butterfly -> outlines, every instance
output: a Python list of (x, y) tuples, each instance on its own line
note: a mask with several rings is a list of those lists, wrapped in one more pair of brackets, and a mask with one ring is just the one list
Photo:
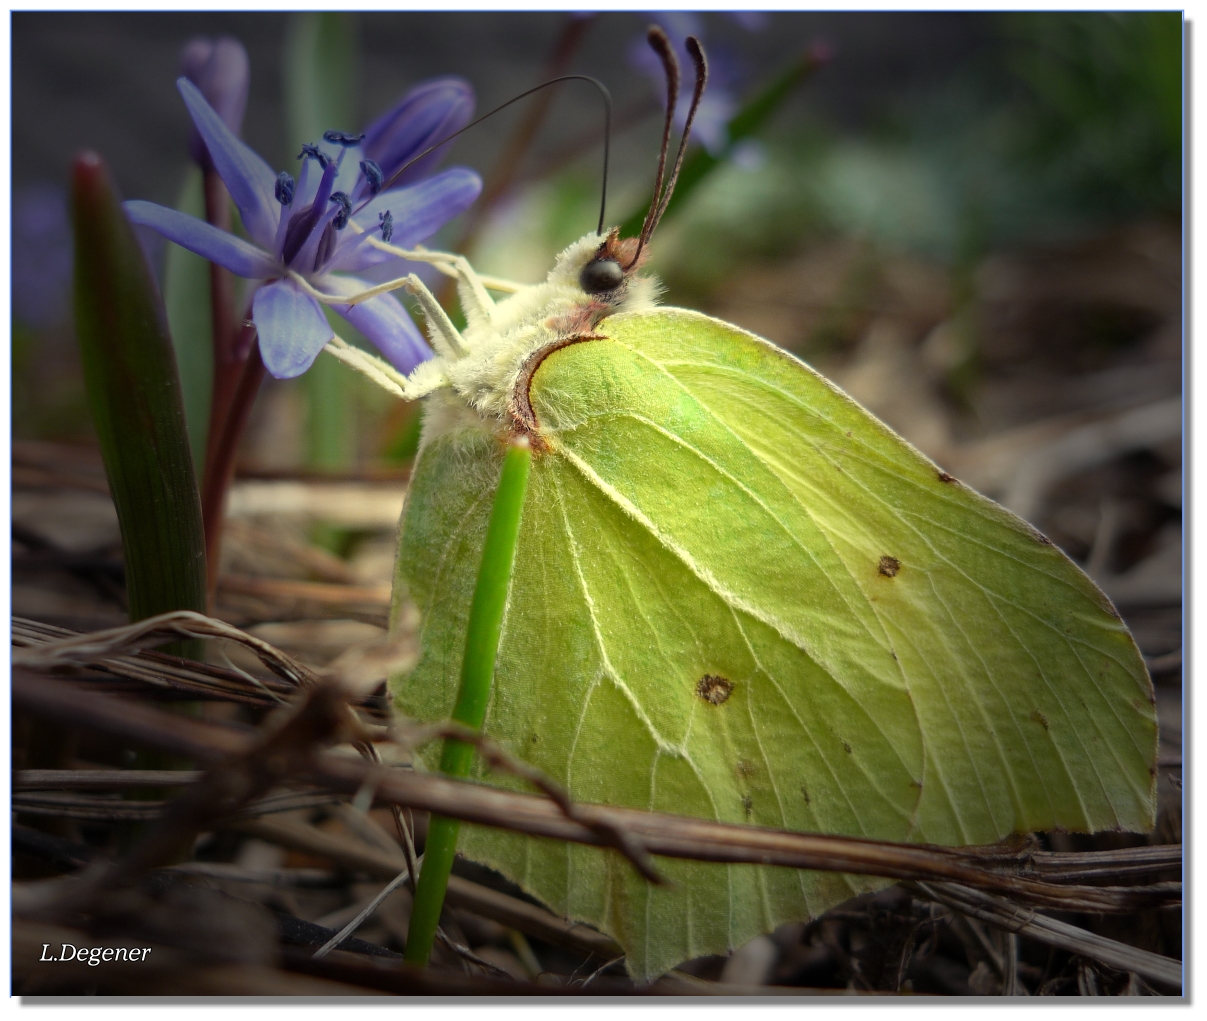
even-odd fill
[[(413, 252), (457, 276), (467, 325), (459, 331), (416, 277), (411, 279), (439, 355), (404, 378), (345, 345), (331, 350), (407, 398), (427, 398), (422, 439), (400, 528), (395, 610), (409, 599), (419, 610), (422, 660), (392, 686), (400, 710), (423, 721), (447, 719), (455, 701), (469, 610), (504, 450), (514, 436), (528, 437), (533, 455), (485, 734), (563, 783), (574, 798), (780, 828), (945, 844), (976, 844), (1035, 830), (1148, 830), (1154, 824), (1157, 733), (1153, 691), (1142, 657), (1111, 602), (1080, 569), (1036, 529), (943, 471), (806, 364), (762, 338), (704, 314), (659, 305), (656, 282), (641, 272), (648, 240), (669, 200), (691, 119), (664, 188), (669, 115), (652, 204), (638, 239), (599, 229), (566, 248), (543, 283), (522, 287), (478, 276), (462, 257)], [(465, 825), (459, 852), (502, 872), (556, 911), (609, 932), (625, 947), (630, 974), (644, 980), (702, 953), (721, 953), (787, 921), (805, 919), (885, 881), (759, 866), (659, 861), (670, 884), (651, 886), (616, 852)], [(693, 39), (697, 104), (707, 67)]]

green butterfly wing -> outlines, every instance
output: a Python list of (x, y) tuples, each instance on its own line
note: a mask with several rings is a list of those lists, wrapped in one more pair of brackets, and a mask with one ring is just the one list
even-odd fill
[[(758, 338), (698, 313), (663, 309), (606, 319), (599, 329), (610, 339), (573, 344), (548, 356), (534, 375), (529, 396), (549, 449), (534, 458), (486, 733), (561, 781), (580, 799), (793, 829), (953, 844), (990, 842), (1012, 832), (1051, 828), (1147, 830), (1153, 825), (1157, 734), (1151, 683), (1132, 639), (1109, 602), (1072, 562), (1027, 524), (949, 477), (806, 365)], [(559, 912), (598, 926), (622, 942), (634, 977), (652, 977), (693, 956), (723, 951), (787, 921), (811, 916), (879, 881), (766, 867), (659, 861), (672, 886), (651, 888), (616, 853), (465, 826), (459, 847), (467, 856), (497, 868)], [(421, 719), (447, 718), (455, 698), (466, 620), (502, 453), (494, 439), (466, 430), (444, 434), (426, 447), (416, 469), (403, 526), (397, 572), (422, 612), (422, 661), (394, 686), (401, 711)]]

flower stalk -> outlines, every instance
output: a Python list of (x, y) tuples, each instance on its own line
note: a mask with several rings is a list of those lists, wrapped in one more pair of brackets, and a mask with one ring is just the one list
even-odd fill
[[(391, 293), (344, 304), (372, 286), (374, 275), (399, 276), (397, 253), (373, 244), (392, 241), (404, 247), (421, 242), (474, 202), (482, 186), (477, 174), (460, 167), (434, 174), (438, 153), (396, 173), (408, 160), (467, 123), (473, 107), (472, 89), (460, 79), (444, 78), (419, 84), (358, 135), (329, 126), (301, 146), (289, 170), (276, 172), (238, 138), (248, 80), (246, 54), (235, 40), (196, 40), (185, 49), (185, 75), (176, 83), (196, 128), (191, 149), (204, 174), (205, 221), (143, 200), (125, 203), (126, 215), (211, 262), (210, 289), (213, 376), (202, 477), (209, 592), (216, 586), (222, 510), (240, 437), (265, 371), (282, 380), (302, 375), (335, 335), (325, 304), (374, 344), (403, 375), (433, 354), (403, 305)], [(248, 309), (239, 309), (232, 273), (253, 281)], [(231, 232), (233, 201), (246, 237)]]
[[(488, 527), (481, 564), (470, 610), (460, 689), (451, 719), (479, 731), (482, 726), (488, 706), (503, 620), (514, 563), (531, 459), (531, 450), (526, 436), (513, 439), (506, 453)], [(430, 957), (454, 857), (460, 821), (433, 814), (430, 821), (423, 865), (418, 879), (404, 956), (409, 963), (426, 965)], [(467, 776), (476, 755), (472, 744), (450, 739), (445, 741), (439, 769), (450, 776)]]

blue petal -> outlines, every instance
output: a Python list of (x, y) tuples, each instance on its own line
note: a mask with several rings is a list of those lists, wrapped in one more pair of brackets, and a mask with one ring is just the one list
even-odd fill
[(330, 341), (334, 334), (319, 303), (315, 299), (301, 291), (292, 280), (278, 280), (263, 287), (256, 292), (253, 302), (253, 319), (258, 333), (261, 355), (268, 372), (276, 378), (285, 379), (296, 377), (308, 369), (325, 345)]
[[(480, 175), (465, 168), (452, 168), (417, 184), (381, 193), (354, 215), (354, 221), (365, 230), (377, 229), (379, 213), (391, 210), (394, 222), (392, 245), (406, 248), (431, 236), (446, 222), (464, 211), (479, 196), (482, 186)], [(331, 269), (353, 271), (378, 263), (392, 256), (368, 245), (354, 246), (355, 235), (343, 240), (348, 249), (347, 253), (337, 252), (330, 265)]]
[(170, 240), (240, 276), (255, 279), (275, 276), (281, 272), (276, 259), (258, 247), (185, 213), (142, 200), (130, 200), (122, 205), (131, 222), (151, 227)]
[(205, 142), (215, 166), (240, 212), (244, 224), (253, 239), (266, 248), (273, 245), (282, 207), (275, 200), (276, 175), (265, 161), (236, 137), (206, 101), (196, 86), (186, 78), (179, 78), (177, 84), (197, 128)]
[[(342, 305), (333, 306), (334, 310), (346, 319), (372, 342), (399, 372), (408, 373), (421, 362), (431, 358), (433, 354), (404, 307), (393, 294), (382, 294), (354, 306)], [(326, 277), (313, 283), (325, 292), (349, 296), (368, 289), (373, 285), (368, 282), (349, 277)]]
[[(455, 76), (429, 80), (412, 89), (393, 107), (368, 127), (362, 147), (365, 155), (379, 164), (387, 181), (408, 160), (430, 146), (445, 139), (468, 123), (474, 109), (474, 94), (469, 82)], [(413, 164), (393, 185), (405, 185), (422, 178), (442, 159), (445, 150), (440, 150)]]

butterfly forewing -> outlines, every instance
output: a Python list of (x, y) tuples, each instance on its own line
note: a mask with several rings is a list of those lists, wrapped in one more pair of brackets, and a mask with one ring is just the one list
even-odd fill
[(727, 324), (691, 312), (663, 310), (608, 320), (608, 336), (674, 379), (794, 495), (798, 521), (807, 520), (825, 536), (890, 641), (913, 701), (927, 756), (919, 823), (921, 839), (951, 843), (988, 841), (1016, 829), (1148, 829), (1152, 823), (1156, 727), (1151, 684), (1133, 640), (1105, 597), (1079, 569), (1029, 525), (950, 478), (829, 383), (791, 356)]

